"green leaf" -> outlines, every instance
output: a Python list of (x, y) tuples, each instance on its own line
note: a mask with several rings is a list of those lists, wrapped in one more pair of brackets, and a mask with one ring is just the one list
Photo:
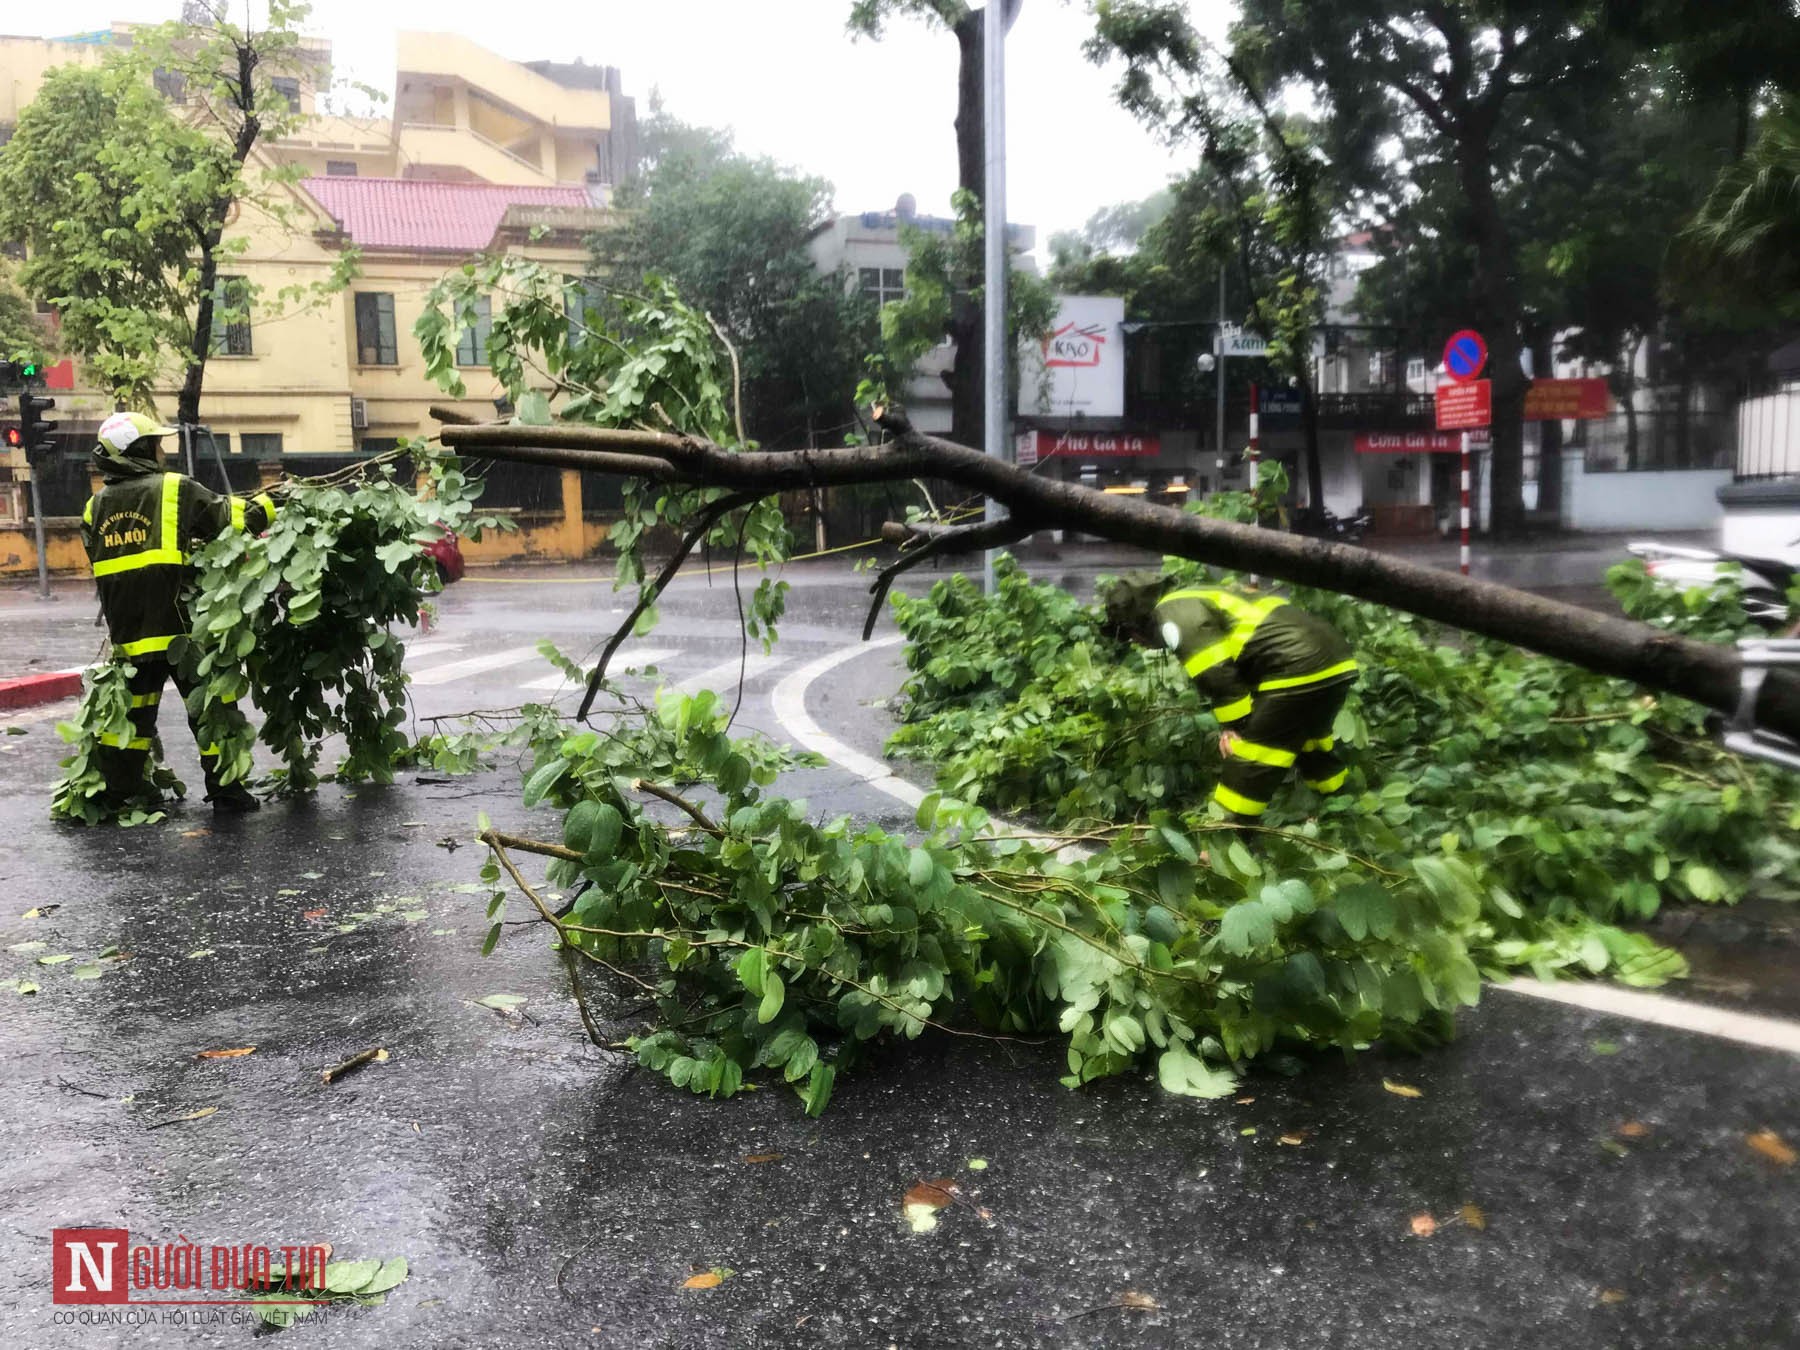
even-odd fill
[(325, 1287), (328, 1292), (339, 1294), (350, 1294), (362, 1290), (381, 1269), (382, 1263), (379, 1259), (327, 1263), (325, 1274)]
[(526, 781), (523, 790), (523, 804), (528, 807), (536, 806), (543, 801), (547, 793), (569, 772), (570, 764), (566, 759), (556, 758), (536, 769)]
[(511, 1011), (523, 1005), (528, 1001), (526, 996), (504, 993), (486, 995), (474, 1001), (480, 1006), (503, 1011)]
[(764, 977), (764, 989), (758, 1011), (758, 1022), (764, 1024), (771, 1022), (780, 1013), (785, 997), (785, 989), (782, 979), (771, 973)]
[(1397, 918), (1397, 908), (1391, 896), (1385, 888), (1373, 882), (1361, 882), (1337, 891), (1333, 905), (1339, 921), (1348, 936), (1359, 943), (1370, 936), (1384, 940), (1393, 934)]
[(1234, 905), (1226, 911), (1220, 923), (1219, 940), (1226, 951), (1238, 955), (1243, 955), (1267, 946), (1274, 942), (1275, 922), (1267, 908), (1259, 901), (1246, 900)]
[(360, 1288), (359, 1294), (366, 1296), (386, 1293), (408, 1278), (410, 1272), (407, 1260), (403, 1257), (394, 1257), (383, 1262), (377, 1274), (365, 1285)]
[(745, 990), (754, 997), (762, 997), (765, 990), (766, 955), (763, 949), (754, 947), (744, 951), (738, 958), (735, 967), (736, 977)]
[(1183, 1047), (1171, 1046), (1158, 1057), (1158, 1078), (1163, 1088), (1172, 1094), (1211, 1099), (1227, 1097), (1237, 1090), (1237, 1079), (1233, 1074), (1212, 1067)]
[(1712, 868), (1695, 862), (1683, 868), (1682, 881), (1695, 899), (1705, 903), (1712, 903), (1724, 899), (1728, 893), (1728, 887), (1719, 873)]

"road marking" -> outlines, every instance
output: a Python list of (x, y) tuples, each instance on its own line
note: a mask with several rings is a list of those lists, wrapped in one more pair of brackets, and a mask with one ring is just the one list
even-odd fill
[[(681, 681), (672, 687), (677, 691), (690, 697), (702, 690), (727, 691), (736, 689), (740, 675), (740, 657), (727, 661)], [(779, 658), (767, 653), (753, 652), (742, 660), (742, 677), (746, 685), (752, 680), (787, 663), (787, 658)]]
[(439, 685), (529, 661), (542, 659), (535, 646), (516, 648), (432, 667), (411, 677), (414, 685), (425, 686)]
[[(1498, 991), (1555, 1002), (1613, 1016), (1800, 1056), (1800, 1022), (1718, 1008), (1672, 997), (1628, 990), (1609, 983), (1570, 981), (1548, 982), (1520, 979), (1489, 986)], [(830, 653), (793, 673), (776, 688), (772, 700), (778, 722), (791, 739), (856, 775), (871, 787), (916, 808), (926, 792), (894, 774), (887, 764), (849, 748), (821, 730), (805, 708), (807, 689), (821, 677), (864, 652), (893, 646), (904, 640), (895, 636)], [(1030, 827), (995, 816), (995, 825), (1029, 836)]]
[[(681, 655), (681, 649), (657, 648), (646, 648), (637, 650), (626, 649), (615, 655), (611, 672), (617, 675)], [(522, 688), (535, 691), (559, 691), (581, 689), (582, 685), (559, 673), (525, 683)]]
[(1581, 1008), (1591, 1011), (1675, 1029), (1800, 1056), (1800, 1023), (1625, 989), (1609, 983), (1565, 981), (1553, 982), (1519, 979), (1492, 986), (1500, 991)]
[(446, 639), (427, 639), (419, 641), (405, 643), (405, 651), (408, 658), (415, 656), (433, 656), (462, 650), (464, 644), (460, 642), (453, 642)]
[(927, 793), (893, 773), (886, 763), (851, 749), (824, 732), (811, 717), (805, 706), (806, 691), (818, 679), (848, 661), (866, 653), (896, 646), (905, 640), (897, 635), (840, 649), (805, 665), (780, 682), (771, 698), (777, 721), (797, 743), (848, 770), (870, 786), (916, 809)]

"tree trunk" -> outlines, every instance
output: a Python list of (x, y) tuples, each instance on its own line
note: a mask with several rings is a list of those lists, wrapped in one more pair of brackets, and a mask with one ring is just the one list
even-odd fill
[[(1553, 527), (1560, 525), (1563, 500), (1563, 427), (1560, 421), (1553, 420), (1540, 423), (1538, 514), (1549, 519)], [(1540, 324), (1532, 332), (1533, 371), (1540, 377), (1548, 378), (1554, 371), (1554, 345), (1553, 336), (1548, 326)]]
[(1324, 510), (1325, 500), (1319, 439), (1319, 413), (1315, 383), (1308, 371), (1300, 376), (1301, 412), (1309, 506), (1315, 513)]
[[(948, 379), (951, 404), (951, 438), (965, 445), (982, 446), (985, 436), (984, 380), (985, 357), (982, 308), (967, 287), (958, 287), (952, 297), (949, 335), (956, 349)], [(972, 10), (952, 28), (959, 46), (958, 99), (955, 121), (959, 188), (979, 201), (984, 197), (985, 177), (984, 71), (984, 9)]]
[(1466, 128), (1456, 147), (1459, 174), (1476, 246), (1473, 285), (1483, 311), (1479, 318), (1490, 352), (1487, 376), (1492, 382), (1493, 423), (1491, 428), (1490, 531), (1503, 537), (1524, 532), (1522, 418), (1528, 382), (1522, 368), (1521, 311), (1515, 281), (1512, 242), (1494, 191), (1489, 130), (1482, 124)]
[[(223, 194), (215, 200), (201, 231), (199, 294), (192, 339), (183, 383), (177, 402), (178, 422), (185, 425), (198, 424), (207, 361), (211, 353), (218, 267), (217, 254), (228, 218), (237, 199), (234, 195)], [(256, 114), (254, 75), (261, 56), (246, 37), (237, 46), (237, 79), (235, 104), (243, 119), (233, 138), (233, 163), (240, 174), (260, 133), (260, 122)]]
[[(576, 426), (443, 426), (440, 435), (446, 447), (475, 456), (617, 473), (622, 459), (636, 459), (640, 476), (714, 486), (765, 496), (802, 488), (929, 478), (949, 479), (1005, 504), (1019, 529), (1060, 528), (1300, 585), (1325, 588), (1447, 624), (1728, 712), (1738, 707), (1742, 666), (1736, 649), (1681, 638), (1655, 627), (1413, 563), (1367, 549), (1193, 515), (1132, 496), (1114, 495), (1020, 470), (970, 448), (918, 433), (899, 414), (878, 414), (875, 420), (896, 439), (887, 444), (810, 452), (733, 452), (688, 436)], [(1800, 674), (1771, 670), (1756, 709), (1762, 724), (1783, 735), (1800, 740)]]

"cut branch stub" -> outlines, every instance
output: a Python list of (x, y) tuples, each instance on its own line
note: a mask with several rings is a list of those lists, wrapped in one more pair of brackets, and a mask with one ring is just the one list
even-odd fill
[[(1441, 571), (1362, 548), (1201, 517), (1162, 505), (1026, 473), (970, 448), (918, 432), (899, 409), (886, 407), (875, 419), (894, 439), (881, 445), (810, 451), (732, 452), (697, 438), (577, 426), (446, 426), (440, 435), (447, 446), (473, 454), (594, 471), (652, 476), (647, 469), (618, 467), (619, 451), (672, 465), (677, 478), (697, 484), (734, 489), (756, 499), (793, 489), (907, 480), (922, 476), (946, 479), (992, 497), (1035, 528), (1062, 528), (1215, 566), (1338, 592), (1403, 611), (1732, 713), (1740, 698), (1742, 665), (1734, 649), (1689, 640), (1618, 616), (1596, 613), (1518, 590)], [(1800, 740), (1800, 676), (1773, 671), (1765, 683), (1757, 710), (1760, 725)]]

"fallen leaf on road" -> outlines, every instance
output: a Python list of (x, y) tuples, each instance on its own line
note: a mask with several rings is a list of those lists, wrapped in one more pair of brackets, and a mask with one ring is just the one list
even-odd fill
[(1254, 1137), (1258, 1132), (1256, 1127), (1243, 1127), (1239, 1132), (1241, 1137)]
[(716, 1267), (710, 1270), (692, 1275), (684, 1281), (681, 1287), (685, 1289), (709, 1289), (717, 1287), (726, 1279), (736, 1273), (728, 1268)]
[(1234, 1104), (1243, 1105), (1253, 1104), (1256, 1099), (1254, 1096), (1245, 1096), (1234, 1099)]
[(188, 954), (188, 959), (199, 959), (213, 956), (215, 953), (213, 949), (199, 949)]
[(31, 952), (44, 950), (48, 944), (42, 940), (22, 942), (10, 945), (6, 950), (20, 954), (27, 954)]
[(527, 1001), (526, 996), (502, 993), (489, 995), (475, 1001), (480, 1006), (507, 1013), (512, 1012)]
[(323, 879), (324, 874), (317, 872), (308, 872), (300, 874), (302, 879), (313, 880)]
[(1630, 1139), (1638, 1139), (1646, 1137), (1651, 1133), (1650, 1127), (1645, 1123), (1638, 1121), (1629, 1121), (1620, 1125), (1616, 1132), (1620, 1137)]
[(1598, 1301), (1604, 1305), (1614, 1305), (1624, 1302), (1627, 1296), (1623, 1290), (1611, 1288), (1601, 1290), (1598, 1296)]
[(1416, 1087), (1383, 1078), (1383, 1088), (1390, 1093), (1407, 1099), (1417, 1099), (1423, 1096), (1422, 1090)]
[(1414, 1235), (1424, 1238), (1432, 1236), (1437, 1230), (1437, 1221), (1428, 1213), (1415, 1215), (1410, 1222), (1410, 1228)]
[(220, 1108), (216, 1106), (209, 1106), (187, 1114), (152, 1123), (146, 1129), (154, 1129), (175, 1124), (201, 1120), (217, 1113)]
[(209, 836), (211, 833), (210, 829), (201, 827), (180, 832), (181, 837), (186, 838), (192, 838)]
[(987, 1160), (983, 1158), (973, 1158), (966, 1161), (966, 1167), (970, 1170), (978, 1171), (985, 1170), (989, 1165)]
[(761, 1164), (777, 1162), (782, 1160), (785, 1155), (776, 1152), (747, 1155), (743, 1160), (745, 1164)]
[(72, 954), (55, 954), (37, 958), (37, 964), (45, 966), (52, 966), (65, 963), (73, 959)]
[(256, 1047), (252, 1046), (204, 1050), (197, 1053), (196, 1058), (203, 1059), (229, 1059), (242, 1057), (252, 1054)]
[(1607, 1152), (1621, 1158), (1629, 1156), (1629, 1151), (1624, 1145), (1613, 1139), (1606, 1139), (1599, 1141), (1600, 1147)]
[(1459, 1216), (1464, 1224), (1470, 1228), (1479, 1231), (1484, 1231), (1488, 1225), (1484, 1211), (1478, 1206), (1473, 1204), (1465, 1204), (1460, 1209)]
[(20, 978), (16, 983), (16, 992), (20, 995), (36, 995), (39, 991), (39, 987), (35, 982)]
[(75, 968), (70, 972), (71, 978), (77, 980), (88, 981), (100, 979), (103, 973), (101, 966), (90, 963)]
[(1618, 1043), (1606, 1040), (1595, 1040), (1590, 1043), (1590, 1051), (1597, 1056), (1610, 1056), (1618, 1054), (1621, 1048)]
[(933, 1181), (916, 1183), (905, 1194), (904, 1203), (909, 1205), (916, 1204), (928, 1205), (934, 1209), (941, 1209), (949, 1205), (960, 1193), (960, 1186), (952, 1179), (940, 1179)]
[(1774, 1132), (1766, 1129), (1746, 1136), (1746, 1142), (1750, 1148), (1766, 1158), (1784, 1167), (1793, 1165), (1800, 1160), (1800, 1155)]
[(278, 897), (292, 897), (304, 894), (304, 892), (297, 889), (286, 888), (282, 889), (278, 889), (276, 893)]
[(1289, 1146), (1299, 1146), (1305, 1143), (1307, 1136), (1307, 1132), (1301, 1131), (1283, 1133), (1278, 1139), (1278, 1144)]
[(312, 920), (322, 918), (327, 915), (327, 910), (322, 908), (303, 911), (301, 918), (307, 920)]
[(1122, 1308), (1140, 1310), (1156, 1310), (1161, 1306), (1154, 1298), (1146, 1294), (1136, 1291), (1125, 1291), (1118, 1296), (1117, 1305)]
[(25, 919), (35, 919), (47, 917), (63, 906), (59, 904), (50, 904), (35, 907), (25, 912), (21, 917)]

